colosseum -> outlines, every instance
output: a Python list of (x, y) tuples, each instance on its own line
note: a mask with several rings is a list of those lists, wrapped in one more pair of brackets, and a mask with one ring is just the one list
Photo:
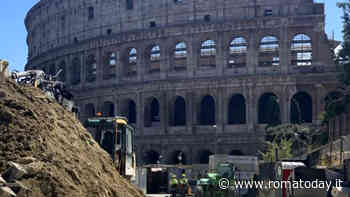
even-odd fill
[(29, 50), (26, 69), (42, 69), (49, 73), (54, 73), (59, 69), (64, 70), (60, 77), (74, 93), (76, 102), (80, 109), (79, 117), (82, 121), (100, 111), (106, 116), (125, 115), (136, 129), (136, 150), (139, 165), (158, 162), (172, 164), (180, 163), (191, 164), (208, 162), (208, 155), (215, 154), (258, 155), (263, 145), (266, 124), (291, 123), (320, 124), (320, 115), (324, 110), (327, 99), (336, 95), (336, 75), (337, 69), (332, 59), (332, 43), (325, 34), (325, 17), (324, 4), (305, 0), (148, 0), (41, 0), (27, 14), (25, 22), (28, 33), (27, 41)]

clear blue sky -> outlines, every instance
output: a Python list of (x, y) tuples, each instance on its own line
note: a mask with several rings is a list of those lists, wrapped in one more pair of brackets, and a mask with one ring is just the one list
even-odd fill
[[(0, 59), (5, 59), (9, 61), (11, 70), (15, 69), (19, 70), (23, 70), (26, 63), (27, 56), (27, 52), (26, 37), (27, 33), (24, 24), (24, 18), (26, 13), (38, 0), (2, 0), (0, 10)], [(342, 10), (336, 7), (336, 3), (342, 0), (313, 0), (317, 2), (325, 3), (326, 9), (326, 32), (330, 39), (332, 35), (333, 30), (334, 32), (335, 39), (340, 40), (342, 39), (342, 22), (341, 18), (342, 14)]]

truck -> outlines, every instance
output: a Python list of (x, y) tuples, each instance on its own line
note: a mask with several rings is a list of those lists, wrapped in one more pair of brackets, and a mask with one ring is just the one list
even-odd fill
[(85, 123), (85, 127), (87, 128), (94, 138), (98, 143), (111, 157), (116, 165), (119, 172), (122, 176), (130, 180), (134, 180), (136, 176), (136, 157), (134, 143), (134, 138), (135, 130), (128, 122), (127, 118), (121, 116), (111, 117), (104, 117), (96, 116), (98, 117), (88, 118)]

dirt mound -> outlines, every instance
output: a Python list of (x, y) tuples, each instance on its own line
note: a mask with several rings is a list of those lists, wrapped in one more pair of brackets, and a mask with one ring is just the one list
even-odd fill
[(0, 83), (0, 172), (5, 172), (10, 166), (10, 160), (26, 167), (28, 172), (18, 181), (30, 190), (28, 194), (22, 196), (45, 197), (59, 197), (63, 196), (76, 197), (116, 197), (143, 196), (141, 192), (119, 175), (109, 155), (103, 150), (99, 146), (74, 116), (74, 115), (64, 109), (53, 100), (45, 96), (39, 89), (32, 87), (25, 87), (19, 86), (13, 82)]

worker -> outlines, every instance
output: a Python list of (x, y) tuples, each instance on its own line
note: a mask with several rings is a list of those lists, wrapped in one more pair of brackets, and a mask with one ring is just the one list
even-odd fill
[(177, 178), (175, 174), (171, 174), (170, 177), (169, 186), (170, 184), (170, 190), (172, 197), (176, 197), (177, 188), (178, 186), (178, 182)]
[(184, 197), (188, 192), (188, 180), (185, 173), (184, 174), (183, 172), (182, 177), (180, 180), (181, 192), (183, 195)]

